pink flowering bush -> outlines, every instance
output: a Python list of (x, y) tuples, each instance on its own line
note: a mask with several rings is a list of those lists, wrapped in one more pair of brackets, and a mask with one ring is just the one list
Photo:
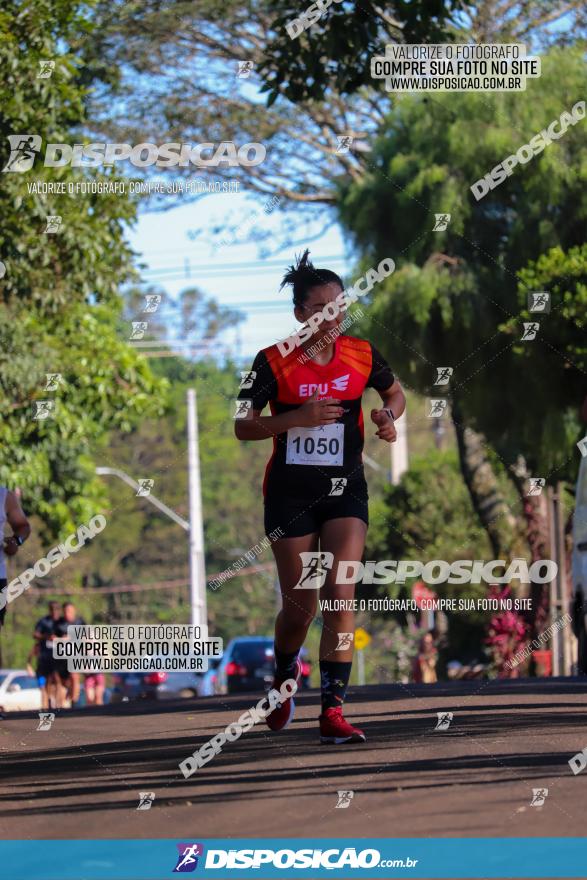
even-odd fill
[[(504, 610), (495, 613), (491, 618), (488, 629), (488, 634), (485, 640), (493, 656), (493, 662), (499, 678), (516, 678), (520, 674), (514, 659), (515, 655), (525, 647), (527, 640), (528, 625), (517, 611)], [(507, 585), (502, 588), (498, 585), (490, 585), (489, 598), (503, 600), (511, 597), (511, 588)]]

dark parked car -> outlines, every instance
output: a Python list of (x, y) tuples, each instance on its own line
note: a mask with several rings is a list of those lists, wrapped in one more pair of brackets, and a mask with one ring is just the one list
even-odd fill
[[(274, 637), (248, 636), (235, 638), (229, 642), (217, 670), (214, 685), (216, 694), (226, 694), (242, 692), (257, 692), (262, 688), (268, 690), (273, 680), (274, 666)], [(304, 648), (299, 654), (302, 662), (302, 672), (301, 687), (308, 687), (311, 667)]]
[(167, 699), (190, 698), (197, 696), (198, 680), (201, 674), (187, 671), (155, 671), (146, 673), (113, 673), (113, 687), (111, 697), (112, 703), (128, 700), (151, 699), (160, 700)]

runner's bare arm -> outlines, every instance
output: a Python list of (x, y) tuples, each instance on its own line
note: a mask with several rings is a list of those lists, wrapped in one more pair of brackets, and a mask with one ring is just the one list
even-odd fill
[(4, 550), (7, 556), (12, 556), (19, 550), (19, 545), (15, 538), (17, 537), (25, 540), (30, 534), (31, 529), (28, 520), (23, 511), (18, 498), (14, 492), (8, 491), (6, 498), (6, 518), (13, 531), (13, 535), (4, 539)]
[(377, 425), (378, 429), (376, 435), (381, 439), (391, 442), (395, 441), (397, 435), (394, 423), (405, 411), (406, 402), (404, 393), (399, 382), (395, 379), (393, 383), (389, 388), (378, 391), (383, 403), (383, 407), (379, 410), (373, 409), (371, 412), (371, 420)]
[(294, 427), (313, 427), (325, 424), (332, 424), (343, 415), (343, 409), (339, 406), (340, 400), (332, 398), (318, 401), (316, 391), (307, 402), (293, 410), (274, 416), (260, 416), (261, 410), (252, 410), (245, 418), (235, 420), (235, 435), (240, 440), (260, 440), (283, 433)]

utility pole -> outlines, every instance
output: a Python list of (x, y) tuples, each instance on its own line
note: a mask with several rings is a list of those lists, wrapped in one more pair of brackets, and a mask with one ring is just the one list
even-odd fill
[(189, 536), (191, 624), (200, 626), (207, 625), (207, 610), (206, 581), (204, 557), (204, 541), (199, 454), (199, 435), (198, 430), (196, 392), (194, 388), (189, 388), (187, 392), (188, 465), (189, 507)]
[[(207, 626), (207, 604), (204, 550), (203, 518), (202, 513), (196, 395), (195, 389), (187, 389), (188, 474), (189, 510), (189, 522), (162, 502), (151, 491), (142, 497), (187, 531), (189, 536), (190, 588), (190, 623), (196, 626)], [(96, 474), (116, 476), (135, 490), (139, 490), (141, 485), (121, 469), (107, 467), (96, 467)]]
[(405, 411), (395, 422), (397, 437), (396, 441), (390, 445), (391, 459), (391, 484), (398, 485), (402, 476), (408, 470), (408, 452), (407, 429), (407, 412)]
[[(550, 540), (550, 558), (557, 563), (557, 572), (550, 586), (550, 621), (551, 625), (570, 610), (570, 593), (566, 569), (566, 559), (564, 533), (564, 521), (562, 499), (562, 484), (558, 482), (556, 488), (548, 487), (547, 492), (549, 536)], [(565, 625), (561, 631), (554, 630), (552, 634), (552, 676), (565, 675), (570, 675), (573, 661), (572, 636), (569, 625)]]

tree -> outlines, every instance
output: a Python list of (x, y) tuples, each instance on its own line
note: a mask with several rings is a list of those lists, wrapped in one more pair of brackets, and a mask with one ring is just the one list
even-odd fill
[(293, 101), (322, 100), (332, 91), (344, 94), (355, 93), (360, 87), (371, 85), (370, 58), (379, 53), (384, 42), (428, 43), (444, 42), (455, 20), (455, 14), (467, 6), (462, 0), (419, 0), (409, 3), (394, 0), (386, 3), (337, 1), (332, 3), (322, 18), (296, 38), (290, 37), (286, 26), (303, 14), (309, 3), (301, 7), (290, 0), (268, 0), (267, 9), (275, 14), (272, 21), (271, 36), (260, 71), (264, 80), (263, 91), (268, 92), (269, 106), (281, 95)]
[[(3, 394), (0, 482), (21, 487), (28, 512), (37, 512), (50, 532), (70, 532), (95, 513), (106, 498), (95, 478), (88, 453), (91, 443), (103, 442), (110, 428), (127, 430), (141, 418), (159, 411), (166, 384), (155, 382), (148, 366), (117, 334), (117, 317), (121, 312), (120, 285), (133, 276), (132, 254), (124, 238), (124, 226), (134, 220), (136, 207), (128, 198), (114, 195), (43, 194), (43, 185), (113, 180), (112, 176), (41, 166), (38, 161), (31, 172), (5, 171), (0, 192), (0, 256), (7, 270), (0, 282), (0, 384)], [(0, 63), (3, 72), (0, 85), (0, 160), (5, 170), (10, 155), (8, 135), (35, 131), (46, 141), (67, 141), (84, 122), (84, 102), (88, 92), (76, 81), (80, 63), (69, 47), (91, 31), (86, 5), (68, 0), (47, 0), (34, 6), (8, 1), (0, 18)], [(46, 233), (48, 216), (61, 217), (61, 230), (55, 233)], [(41, 62), (53, 62), (55, 66), (49, 78), (38, 77)], [(37, 409), (47, 412), (46, 399), (54, 408), (47, 419), (37, 418)], [(48, 374), (59, 374), (53, 391), (48, 386)], [(36, 181), (38, 192), (28, 185)]]
[[(493, 450), (523, 497), (529, 476), (543, 476), (549, 481), (572, 476), (577, 464), (570, 441), (578, 433), (578, 409), (583, 398), (584, 327), (576, 320), (584, 308), (585, 282), (583, 243), (587, 205), (574, 170), (585, 167), (587, 152), (579, 123), (479, 202), (471, 199), (467, 187), (574, 104), (568, 95), (579, 94), (584, 67), (579, 49), (550, 52), (543, 60), (543, 73), (534, 102), (504, 94), (406, 97), (390, 116), (386, 133), (379, 138), (372, 153), (373, 171), (358, 183), (347, 181), (341, 188), (341, 219), (363, 256), (363, 266), (377, 265), (384, 256), (397, 257), (397, 271), (374, 291), (366, 332), (381, 348), (404, 381), (431, 397), (448, 396), (435, 384), (437, 366), (454, 366), (449, 392), (464, 478), (496, 552), (513, 552), (520, 532), (530, 533), (520, 502), (512, 508), (498, 488)], [(541, 332), (534, 343), (520, 343), (529, 291), (551, 288), (554, 312), (541, 320)], [(445, 232), (433, 232), (433, 213), (450, 212), (450, 222)], [(519, 480), (520, 455), (525, 460), (525, 479)]]
[[(421, 457), (411, 458), (409, 470), (403, 475), (399, 485), (387, 486), (383, 499), (371, 506), (366, 559), (418, 560), (425, 563), (435, 559), (450, 562), (460, 559), (486, 559), (491, 551), (487, 534), (475, 516), (469, 493), (460, 476), (457, 451), (441, 451), (434, 450)], [(446, 659), (459, 659), (463, 662), (482, 656), (484, 627), (488, 622), (488, 614), (482, 611), (450, 612), (448, 616), (448, 639), (450, 654)], [(479, 599), (485, 595), (486, 587), (482, 584), (460, 585), (442, 583), (431, 588), (440, 596), (458, 599), (464, 597)], [(364, 588), (378, 596), (406, 597), (411, 595), (411, 588), (416, 578), (412, 578), (404, 587), (394, 583)], [(499, 489), (507, 495), (514, 496), (513, 488), (502, 478)], [(396, 613), (393, 618), (405, 625), (411, 615)], [(369, 625), (377, 629), (381, 621)], [(390, 614), (386, 612), (380, 616), (386, 618)]]
[[(296, 102), (311, 100), (327, 100), (332, 92), (349, 95), (373, 84), (370, 67), (372, 56), (383, 54), (387, 43), (443, 43), (454, 40), (480, 43), (521, 42), (543, 49), (556, 42), (567, 44), (587, 34), (587, 15), (581, 0), (550, 0), (538, 3), (513, 0), (479, 0), (475, 2), (399, 2), (395, 0), (379, 3), (369, 1), (333, 3), (321, 19), (293, 40), (289, 36), (285, 26), (300, 16), (309, 3), (302, 7), (291, 0), (270, 0), (269, 6), (276, 11), (271, 37), (260, 69), (270, 104), (280, 95)], [(561, 31), (561, 22), (569, 25)]]

